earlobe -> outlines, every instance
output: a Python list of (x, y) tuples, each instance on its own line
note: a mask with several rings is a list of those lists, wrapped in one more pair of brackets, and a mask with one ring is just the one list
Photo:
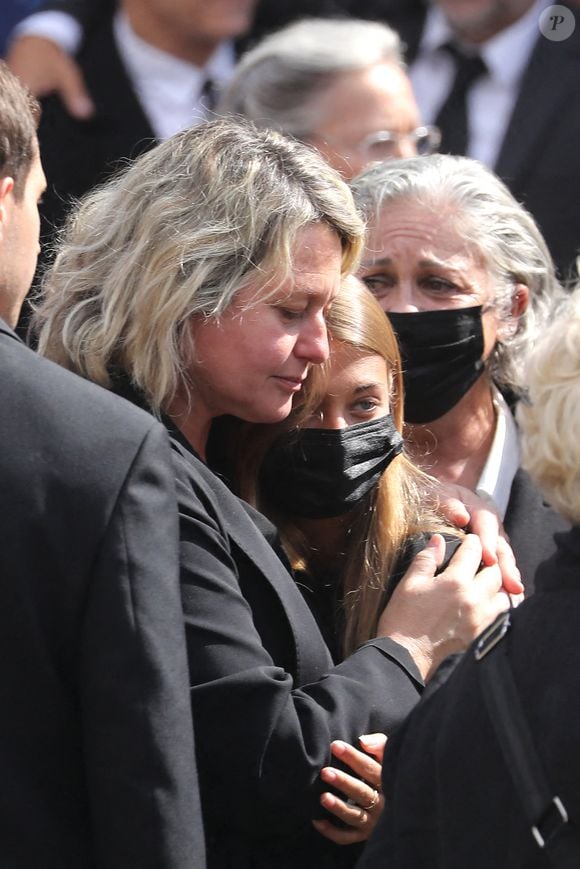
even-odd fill
[(511, 316), (517, 320), (524, 314), (527, 309), (529, 301), (529, 288), (524, 283), (517, 283), (514, 288), (514, 292), (512, 298), (512, 303)]
[(507, 319), (502, 322), (498, 331), (498, 338), (504, 341), (513, 337), (518, 330), (519, 323), (520, 319), (527, 309), (529, 301), (529, 289), (526, 284), (519, 283), (514, 286), (510, 315)]

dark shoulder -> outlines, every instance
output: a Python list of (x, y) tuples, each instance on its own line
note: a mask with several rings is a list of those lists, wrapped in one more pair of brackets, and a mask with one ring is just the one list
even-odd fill
[(62, 438), (69, 448), (76, 441), (80, 448), (87, 449), (92, 444), (104, 450), (109, 446), (119, 451), (126, 445), (140, 441), (148, 431), (157, 424), (150, 415), (98, 386), (40, 356), (16, 339), (10, 331), (2, 329), (0, 333), (0, 367), (2, 371), (0, 382), (0, 404), (7, 416), (24, 427), (27, 421), (34, 424), (34, 431), (39, 439)]

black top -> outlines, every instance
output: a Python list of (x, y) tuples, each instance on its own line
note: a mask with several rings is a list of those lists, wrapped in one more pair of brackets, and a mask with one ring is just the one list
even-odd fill
[[(341, 643), (345, 626), (342, 586), (340, 571), (336, 569), (326, 570), (299, 571), (296, 575), (296, 582), (311, 610), (335, 662), (340, 662), (343, 658)], [(385, 606), (392, 592), (407, 570), (416, 554), (424, 549), (430, 538), (431, 534), (418, 534), (409, 538), (388, 582), (388, 594), (385, 600)], [(437, 573), (441, 573), (446, 567), (450, 559), (461, 542), (461, 537), (444, 535), (446, 546), (446, 552), (444, 560)]]
[[(393, 808), (382, 817), (359, 869), (493, 869), (498, 866), (513, 869), (546, 869), (553, 865), (539, 849), (526, 822), (484, 701), (475, 656), (469, 650), (447, 682), (436, 691), (429, 690), (400, 733), (387, 746), (383, 785)], [(580, 823), (580, 693), (577, 686), (580, 661), (580, 528), (576, 526), (566, 533), (556, 534), (557, 553), (538, 570), (536, 593), (511, 614), (512, 626), (503, 641), (539, 758), (552, 792), (561, 798), (576, 829)]]
[(235, 496), (197, 456), (179, 433), (174, 432), (174, 459), (180, 519), (182, 598), (188, 648), (192, 702), (198, 746), (198, 761), (209, 865), (221, 869), (252, 866), (256, 869), (328, 869), (353, 865), (359, 849), (336, 846), (315, 832), (310, 820), (321, 816), (319, 770), (330, 762), (330, 743), (337, 738), (356, 744), (359, 734), (381, 731), (392, 734), (418, 700), (424, 684), (408, 651), (388, 638), (372, 640), (339, 665), (334, 665), (327, 645), (278, 548), (276, 531), (266, 519)]
[(187, 700), (187, 670), (178, 578), (176, 502), (166, 432), (147, 414), (30, 351), (0, 320), (0, 710), (0, 866), (6, 869), (202, 869), (204, 861), (190, 712)]

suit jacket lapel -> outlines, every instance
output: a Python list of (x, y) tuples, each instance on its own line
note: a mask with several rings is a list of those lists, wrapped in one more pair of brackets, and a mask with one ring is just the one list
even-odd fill
[[(227, 534), (236, 545), (252, 562), (263, 578), (274, 590), (286, 615), (290, 632), (294, 639), (297, 684), (305, 684), (320, 677), (320, 673), (332, 667), (332, 660), (328, 649), (322, 638), (317, 624), (298, 588), (262, 532), (252, 519), (243, 502), (234, 496), (223, 482), (199, 460), (194, 460), (198, 471), (211, 491), (214, 500), (218, 502), (221, 522)], [(189, 453), (188, 460), (192, 460), (191, 452), (181, 442), (177, 448), (183, 454)]]
[[(224, 484), (225, 492), (220, 491), (220, 496), (223, 521), (229, 536), (253, 563), (276, 593), (287, 616), (291, 613), (292, 619), (288, 618), (288, 624), (294, 638), (296, 663), (297, 684), (306, 684), (317, 673), (319, 678), (321, 662), (325, 670), (332, 666), (331, 656), (321, 637), (319, 629), (309, 608), (296, 585), (268, 542), (260, 533), (256, 534), (257, 528), (239, 500), (234, 502), (231, 493)], [(314, 663), (315, 670), (311, 671)], [(234, 503), (237, 509), (233, 510)]]
[(565, 112), (573, 89), (577, 89), (580, 78), (579, 40), (571, 38), (563, 42), (554, 42), (540, 36), (534, 48), (522, 81), (519, 94), (496, 162), (495, 171), (501, 177), (517, 188), (536, 162), (544, 140), (549, 137), (553, 123), (561, 112)]
[(18, 342), (23, 343), (19, 337), (7, 324), (1, 317), (0, 319), (0, 333), (12, 338)]

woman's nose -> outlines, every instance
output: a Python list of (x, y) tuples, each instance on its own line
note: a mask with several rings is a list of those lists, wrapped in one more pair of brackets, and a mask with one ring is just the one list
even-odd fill
[(417, 313), (420, 309), (415, 296), (411, 289), (404, 286), (400, 286), (390, 291), (383, 304), (383, 308), (388, 312), (401, 313)]
[(327, 412), (323, 413), (321, 419), (321, 427), (325, 429), (336, 430), (341, 430), (347, 428), (348, 424), (342, 413), (334, 411)]
[(321, 312), (305, 320), (298, 336), (294, 350), (295, 355), (314, 364), (319, 364), (326, 361), (329, 355), (329, 348), (327, 327), (323, 313)]

